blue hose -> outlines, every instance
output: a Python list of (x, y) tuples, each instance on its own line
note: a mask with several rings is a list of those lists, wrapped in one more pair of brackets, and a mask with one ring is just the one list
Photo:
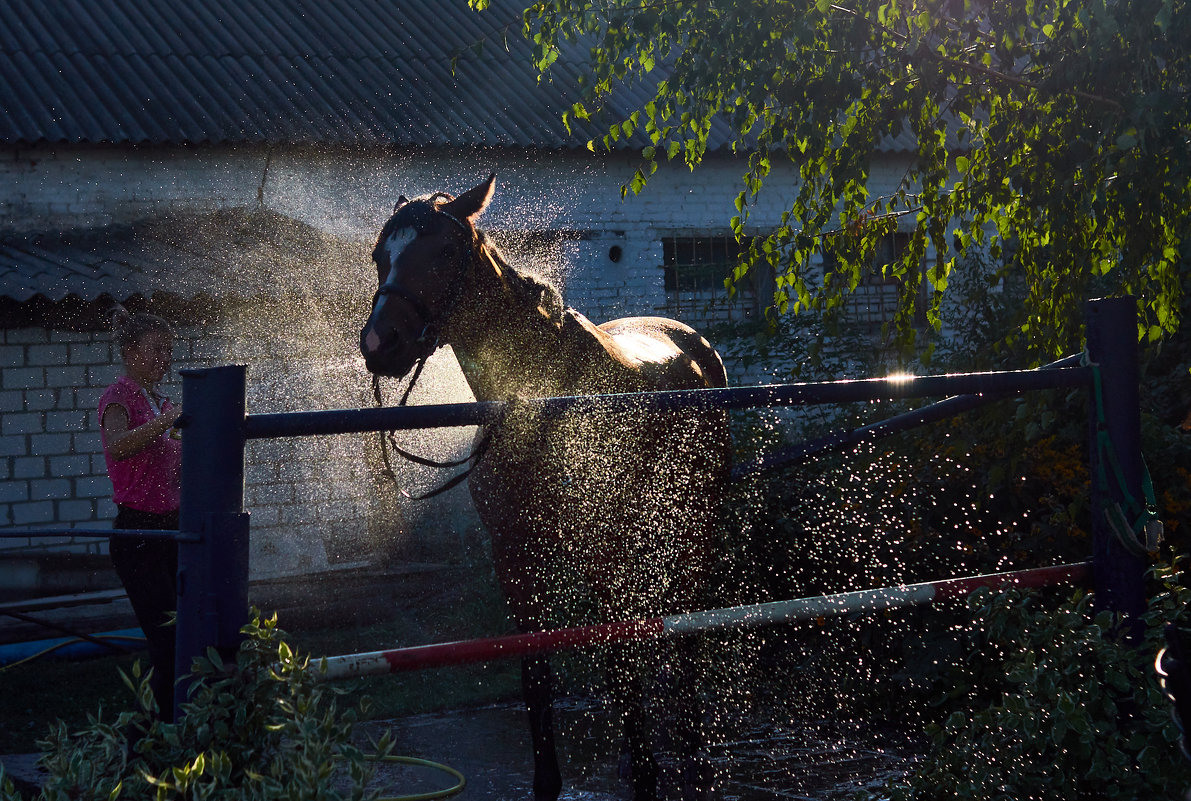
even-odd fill
[[(98, 644), (78, 638), (63, 637), (14, 643), (0, 644), (0, 666), (6, 669), (35, 660), (52, 653), (59, 657), (78, 658), (103, 654), (111, 652)], [(137, 643), (145, 641), (141, 628), (132, 628), (93, 635), (96, 639)]]

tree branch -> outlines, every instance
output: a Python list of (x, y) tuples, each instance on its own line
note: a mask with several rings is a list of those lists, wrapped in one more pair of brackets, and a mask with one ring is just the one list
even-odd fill
[[(962, 61), (943, 56), (928, 51), (923, 53), (926, 58), (953, 67), (962, 71), (971, 72), (1003, 82), (1037, 91), (1041, 91), (1044, 87), (1031, 81), (1004, 73), (980, 65)], [(1118, 111), (1124, 111), (1122, 104), (1115, 100), (1076, 89), (1067, 89), (1066, 92), (1074, 96), (1109, 106)]]
[[(1039, 84), (980, 65), (943, 56), (928, 50), (920, 50), (919, 53), (924, 57), (962, 71), (974, 73), (1002, 82), (1038, 91), (1043, 90)], [(853, 17), (888, 35), (905, 43), (910, 43), (910, 37), (858, 13), (854, 10), (833, 3), (830, 8)], [(1118, 101), (1076, 89), (1066, 91), (1075, 96), (1109, 106), (1123, 112), (1124, 108)], [(906, 60), (912, 59), (914, 54), (898, 53)]]

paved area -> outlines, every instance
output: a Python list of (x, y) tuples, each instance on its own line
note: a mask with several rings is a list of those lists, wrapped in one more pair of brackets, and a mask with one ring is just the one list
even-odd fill
[(14, 754), (12, 755), (0, 755), (0, 763), (3, 767), (7, 776), (15, 782), (19, 789), (26, 789), (40, 785), (43, 775), (36, 765), (38, 754)]

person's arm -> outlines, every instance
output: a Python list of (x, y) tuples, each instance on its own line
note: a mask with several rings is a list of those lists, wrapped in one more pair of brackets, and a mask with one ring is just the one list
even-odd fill
[(129, 420), (127, 410), (118, 403), (109, 403), (104, 410), (101, 422), (102, 434), (109, 453), (117, 461), (131, 457), (141, 452), (171, 428), (182, 412), (181, 405), (172, 407), (159, 416), (133, 429), (129, 429)]

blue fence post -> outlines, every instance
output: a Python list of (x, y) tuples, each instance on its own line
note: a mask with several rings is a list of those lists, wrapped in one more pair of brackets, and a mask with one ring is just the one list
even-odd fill
[[(1130, 634), (1140, 635), (1140, 619), (1146, 608), (1145, 577), (1148, 560), (1121, 544), (1105, 512), (1115, 503), (1125, 504), (1126, 492), (1134, 499), (1142, 498), (1143, 459), (1141, 446), (1137, 314), (1135, 297), (1089, 300), (1086, 309), (1088, 358), (1098, 368), (1101, 385), (1099, 408), (1095, 390), (1089, 396), (1090, 452), (1094, 584), (1098, 608), (1124, 614), (1131, 617)], [(1098, 444), (1102, 425), (1105, 430), (1120, 467), (1120, 480)], [(1102, 475), (1107, 477), (1106, 486), (1098, 479)]]
[[(248, 522), (243, 507), (245, 438), (244, 434), (246, 370), (243, 365), (182, 370), (184, 417), (183, 438), (176, 647), (176, 677), (188, 675), (194, 658), (213, 646), (227, 657), (240, 645), (240, 629), (247, 620)], [(189, 692), (189, 684), (181, 680), (175, 687), (174, 705), (176, 718)]]

